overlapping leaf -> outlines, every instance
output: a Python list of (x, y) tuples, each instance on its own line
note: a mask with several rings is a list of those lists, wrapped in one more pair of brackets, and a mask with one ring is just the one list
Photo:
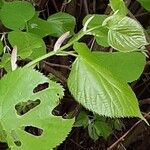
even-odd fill
[(125, 81), (121, 80), (114, 75), (108, 70), (101, 65), (94, 56), (92, 56), (85, 44), (80, 44), (76, 43), (74, 46), (75, 50), (80, 54), (74, 63), (68, 81), (68, 85), (71, 92), (77, 101), (90, 110), (97, 113), (97, 114), (106, 116), (111, 117), (138, 117), (143, 119), (143, 117), (140, 112), (136, 96), (132, 90)]
[[(0, 114), (1, 126), (7, 135), (5, 138), (11, 149), (18, 149), (22, 150), (33, 149), (40, 150), (44, 148), (45, 150), (49, 150), (53, 148), (57, 145), (64, 140), (68, 133), (71, 129), (73, 122), (73, 120), (65, 120), (60, 117), (54, 116), (52, 115), (52, 111), (56, 106), (58, 104), (59, 100), (63, 95), (63, 91), (62, 87), (58, 84), (51, 81), (40, 73), (31, 69), (27, 68), (19, 69), (10, 73), (9, 73), (0, 80), (0, 108), (1, 116)], [(29, 100), (34, 101), (38, 99), (41, 103), (23, 115), (18, 115), (15, 107), (18, 103), (27, 102)], [(33, 134), (27, 133), (24, 129), (25, 126), (30, 126), (39, 128), (43, 130), (42, 134), (39, 136), (34, 136)], [(49, 83), (49, 87), (37, 93), (33, 93), (33, 91), (36, 86), (45, 82)], [(18, 147), (14, 142), (20, 141), (20, 145)]]
[(18, 51), (18, 55), (22, 58), (27, 58), (34, 59), (45, 54), (46, 52), (46, 47), (44, 41), (39, 37), (34, 34), (29, 33), (25, 32), (17, 31), (13, 31), (8, 34), (8, 39), (10, 43), (13, 47), (16, 46), (17, 46)]
[(54, 32), (52, 35), (53, 36), (59, 37), (60, 36), (64, 33), (70, 31), (71, 35), (72, 34), (74, 33), (75, 23), (75, 18), (69, 14), (60, 12), (55, 14), (54, 14), (48, 17), (48, 20), (47, 20), (52, 28)]
[(3, 6), (2, 4), (1, 15), (0, 13), (2, 23), (8, 28), (13, 30), (24, 29), (25, 26), (28, 20), (29, 20), (34, 16), (35, 12), (34, 7), (29, 3), (25, 1), (15, 1), (11, 2), (4, 2)]

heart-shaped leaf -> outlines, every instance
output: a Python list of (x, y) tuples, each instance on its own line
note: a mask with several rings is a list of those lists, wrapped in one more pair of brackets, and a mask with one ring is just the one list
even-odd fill
[(86, 108), (100, 115), (111, 117), (138, 117), (144, 119), (142, 115), (141, 114), (135, 94), (126, 82), (118, 78), (112, 73), (101, 65), (97, 60), (97, 58), (92, 55), (88, 48), (85, 44), (81, 44), (78, 43), (74, 44), (74, 49), (80, 54), (74, 63), (69, 77), (68, 82), (69, 89), (77, 101), (82, 104)]
[[(0, 108), (1, 113), (0, 118), (1, 126), (3, 130), (7, 135), (5, 138), (11, 149), (25, 150), (30, 149), (42, 150), (44, 146), (44, 150), (49, 150), (53, 148), (63, 141), (71, 129), (73, 122), (73, 120), (62, 119), (62, 117), (54, 116), (52, 114), (52, 110), (56, 107), (59, 102), (59, 100), (63, 95), (63, 88), (58, 84), (54, 82), (50, 81), (40, 73), (29, 68), (25, 68), (21, 69), (18, 69), (4, 76), (0, 81)], [(16, 105), (20, 104), (28, 103), (29, 100), (35, 102), (37, 99), (40, 103), (22, 115), (19, 115), (16, 109)], [(29, 127), (30, 126), (35, 127), (44, 131), (39, 136), (35, 136), (31, 133), (24, 131), (25, 127)], [(39, 92), (33, 92), (35, 88), (38, 84), (48, 83), (49, 87)], [(16, 144), (19, 140), (20, 144)]]

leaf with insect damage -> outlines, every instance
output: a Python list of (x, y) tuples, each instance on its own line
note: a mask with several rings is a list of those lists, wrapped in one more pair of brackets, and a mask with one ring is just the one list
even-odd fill
[[(63, 97), (63, 89), (60, 85), (56, 83), (51, 81), (40, 73), (30, 68), (25, 68), (21, 69), (18, 69), (4, 76), (0, 81), (0, 115), (1, 125), (2, 129), (5, 133), (5, 140), (8, 144), (11, 149), (25, 150), (30, 149), (34, 149), (39, 150), (43, 149), (48, 150), (53, 148), (60, 144), (65, 138), (72, 128), (73, 120), (62, 119), (62, 117), (52, 115), (52, 110), (56, 107), (59, 102), (59, 99)], [(44, 83), (48, 83), (48, 87), (41, 91), (35, 93), (35, 87)], [(36, 128), (39, 134), (38, 136), (33, 135), (34, 132), (30, 133), (29, 131), (25, 130), (28, 127)], [(18, 105), (21, 105), (26, 108), (24, 114), (19, 110)]]

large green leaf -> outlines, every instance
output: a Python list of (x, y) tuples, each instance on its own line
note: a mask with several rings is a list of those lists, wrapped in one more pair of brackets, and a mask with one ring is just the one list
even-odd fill
[(79, 54), (78, 58), (77, 58), (72, 67), (72, 68), (71, 72), (69, 76), (68, 83), (69, 89), (76, 100), (80, 103), (86, 108), (100, 115), (111, 117), (138, 117), (144, 119), (142, 115), (141, 114), (138, 104), (137, 99), (134, 93), (130, 87), (125, 81), (121, 80), (108, 70), (99, 64), (99, 61), (97, 61), (96, 57), (93, 56), (85, 44), (81, 44), (75, 43), (74, 48)]
[(35, 12), (34, 8), (30, 3), (23, 1), (14, 1), (12, 2), (5, 2), (2, 7), (1, 11), (0, 15), (1, 13), (1, 19), (3, 24), (8, 28), (14, 30), (23, 29), (25, 26), (26, 22), (32, 18), (34, 16)]
[(144, 47), (143, 46), (147, 45), (147, 42), (144, 33), (143, 29), (139, 23), (138, 23), (134, 20), (128, 17), (123, 17), (116, 15), (115, 15), (108, 18), (104, 21), (103, 25), (107, 25), (109, 29), (108, 36), (108, 41), (109, 45), (113, 47), (115, 49), (119, 51), (125, 52), (141, 50), (140, 49)]
[(107, 15), (99, 15), (96, 14), (92, 15), (88, 15), (84, 18), (83, 22), (83, 26), (85, 26), (86, 22), (89, 18), (93, 17), (91, 21), (87, 24), (87, 29), (91, 29), (96, 27), (100, 27), (93, 30), (89, 33), (87, 34), (91, 34), (95, 36), (96, 40), (96, 42), (100, 45), (105, 46), (103, 47), (107, 47), (109, 46), (108, 41), (108, 29), (106, 27), (102, 26), (103, 21), (107, 18)]
[[(59, 102), (59, 100), (63, 95), (63, 88), (58, 84), (54, 82), (50, 81), (40, 73), (29, 68), (24, 69), (18, 69), (4, 76), (0, 81), (0, 104), (1, 112), (0, 119), (1, 125), (3, 129), (7, 134), (6, 139), (11, 149), (29, 150), (29, 149), (42, 150), (44, 147), (44, 150), (49, 150), (53, 148), (63, 141), (71, 129), (74, 120), (65, 120), (60, 117), (52, 115), (52, 110), (56, 107)], [(18, 115), (18, 114), (15, 108), (17, 104), (29, 101), (27, 100), (33, 101), (38, 100), (36, 99), (40, 100), (40, 104), (33, 108), (26, 113), (22, 115)], [(34, 136), (33, 134), (27, 133), (24, 129), (25, 126), (30, 126), (39, 128), (43, 130), (42, 134), (39, 136)], [(49, 83), (49, 87), (37, 93), (33, 92), (33, 91), (36, 86), (45, 82)], [(16, 141), (20, 141), (21, 146), (17, 146), (14, 142), (18, 142)]]
[(124, 80), (125, 81), (130, 82), (138, 79), (142, 73), (144, 69), (144, 67), (146, 63), (146, 59), (145, 55), (140, 52), (132, 52), (128, 53), (116, 52), (111, 53), (105, 52), (95, 52), (91, 53), (97, 58), (97, 60), (99, 63), (100, 64), (112, 72), (119, 77), (119, 78)]
[(64, 33), (70, 31), (72, 35), (74, 33), (75, 23), (75, 18), (69, 14), (61, 12), (54, 14), (48, 17), (48, 20), (47, 20), (52, 28), (54, 33), (50, 35), (58, 37), (62, 35)]
[(146, 10), (150, 11), (150, 1), (148, 0), (136, 0), (141, 3), (141, 4)]
[(16, 45), (18, 50), (18, 55), (22, 58), (27, 58), (34, 59), (45, 54), (46, 52), (46, 47), (44, 41), (39, 37), (34, 34), (29, 33), (25, 32), (17, 31), (13, 31), (8, 34), (8, 39), (10, 43), (13, 47)]
[(113, 11), (118, 13), (119, 15), (126, 16), (128, 12), (128, 11), (123, 0), (110, 0), (110, 5)]

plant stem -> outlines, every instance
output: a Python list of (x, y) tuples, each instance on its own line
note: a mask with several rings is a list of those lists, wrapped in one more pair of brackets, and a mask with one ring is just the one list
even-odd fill
[(64, 50), (70, 47), (71, 46), (80, 39), (86, 34), (92, 31), (93, 30), (100, 28), (102, 26), (97, 26), (95, 27), (90, 29), (85, 32), (84, 33), (81, 29), (80, 33), (79, 31), (78, 34), (69, 41), (68, 44), (65, 45), (59, 48), (56, 52), (54, 51), (52, 51), (36, 59), (32, 61), (26, 65), (25, 66), (24, 68), (32, 67), (32, 66), (41, 61), (47, 58), (58, 54), (59, 52)]
[(25, 65), (24, 69), (25, 68), (31, 67), (42, 60), (52, 56), (56, 54), (57, 52), (52, 51), (48, 53), (32, 61), (26, 65)]
[(34, 60), (27, 64), (25, 67), (26, 68), (30, 67), (34, 65), (42, 60), (46, 59), (47, 58), (57, 54), (61, 51), (65, 50), (66, 49), (72, 45), (75, 44), (73, 43), (79, 40), (79, 39), (85, 35), (85, 33), (83, 32), (79, 32), (81, 33), (77, 35), (79, 36), (77, 36), (67, 44), (58, 49), (55, 53), (55, 51), (52, 51)]

